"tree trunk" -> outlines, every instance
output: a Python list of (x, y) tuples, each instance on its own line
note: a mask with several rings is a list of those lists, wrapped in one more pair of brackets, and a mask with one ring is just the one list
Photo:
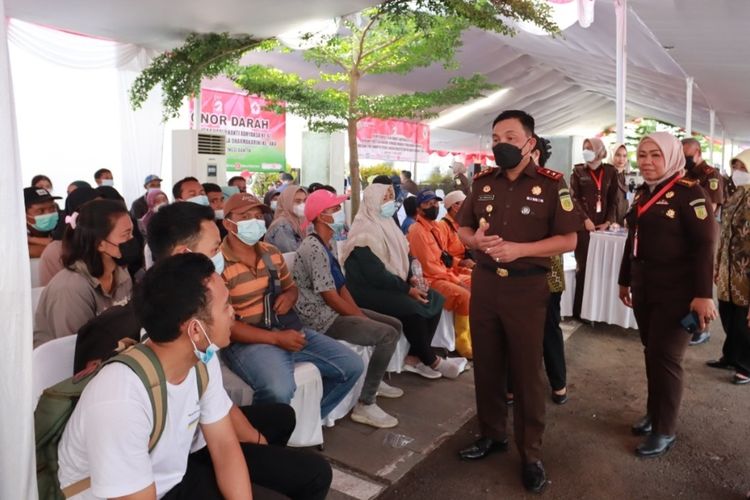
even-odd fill
[(358, 211), (360, 203), (361, 182), (360, 180), (359, 163), (357, 143), (357, 120), (350, 118), (347, 126), (349, 150), (349, 165), (351, 180), (351, 194), (352, 220)]
[(347, 121), (347, 127), (349, 150), (349, 163), (351, 182), (351, 194), (352, 220), (357, 213), (360, 205), (360, 199), (361, 185), (359, 169), (359, 160), (357, 142), (357, 125), (358, 121), (357, 117), (356, 101), (358, 97), (358, 84), (360, 75), (356, 67), (350, 71), (349, 94), (349, 115)]

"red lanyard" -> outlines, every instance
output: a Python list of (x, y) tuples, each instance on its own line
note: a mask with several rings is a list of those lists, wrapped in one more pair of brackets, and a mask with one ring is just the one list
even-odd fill
[(643, 205), (637, 205), (637, 217), (639, 218), (645, 213), (660, 199), (664, 196), (666, 192), (670, 190), (674, 185), (681, 177), (679, 175), (675, 177), (659, 191), (658, 190), (657, 194), (650, 199)]
[(594, 172), (590, 169), (588, 169), (590, 175), (594, 181), (598, 192), (601, 193), (602, 183), (603, 178), (604, 174), (604, 170), (600, 165), (600, 170), (598, 179), (594, 174)]
[[(680, 175), (677, 175), (651, 198), (644, 205), (637, 205), (636, 210), (637, 220), (644, 214), (658, 201), (668, 192), (681, 177)], [(638, 245), (639, 241), (638, 232), (638, 225), (636, 221), (632, 248), (634, 257), (637, 257), (638, 253)]]

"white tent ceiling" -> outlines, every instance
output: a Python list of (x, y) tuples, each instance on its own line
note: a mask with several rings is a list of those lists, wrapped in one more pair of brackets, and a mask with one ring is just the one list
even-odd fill
[[(551, 135), (584, 130), (596, 131), (615, 123), (615, 16), (613, 0), (597, 0), (594, 24), (586, 30), (576, 24), (558, 38), (541, 37), (522, 32), (514, 39), (477, 31), (467, 32), (459, 58), (462, 69), (449, 73), (437, 65), (402, 76), (367, 77), (363, 88), (387, 93), (438, 88), (453, 76), (482, 72), (493, 82), (510, 89), (496, 104), (453, 123), (450, 128), (473, 133), (486, 133), (498, 109), (509, 107), (525, 109), (536, 117), (540, 132)], [(750, 2), (743, 0), (718, 0), (710, 3), (702, 0), (630, 0), (628, 27), (628, 66), (627, 113), (629, 117), (648, 116), (683, 125), (685, 113), (685, 75), (695, 77), (693, 129), (707, 134), (709, 130), (709, 108), (716, 109), (716, 136), (726, 129), (727, 137), (750, 143), (750, 39), (743, 25), (750, 16)], [(8, 16), (72, 31), (163, 49), (175, 46), (190, 32), (226, 31), (267, 37), (287, 30), (304, 21), (340, 15), (378, 2), (370, 0), (265, 1), (217, 0), (208, 4), (197, 0), (66, 0), (6, 0)], [(294, 55), (254, 55), (251, 59), (313, 76), (316, 70)]]

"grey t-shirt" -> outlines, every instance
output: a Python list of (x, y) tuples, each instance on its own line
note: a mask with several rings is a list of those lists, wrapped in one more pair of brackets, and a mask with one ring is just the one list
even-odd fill
[(53, 339), (75, 334), (83, 325), (113, 305), (124, 305), (130, 300), (132, 289), (132, 281), (126, 269), (119, 266), (115, 269), (114, 286), (110, 294), (103, 292), (99, 280), (89, 274), (85, 265), (81, 260), (72, 265), (73, 269), (64, 269), (56, 274), (42, 292), (35, 314), (34, 329), (34, 348)]
[(305, 326), (322, 333), (326, 332), (331, 326), (339, 314), (330, 307), (322, 297), (321, 292), (336, 290), (335, 282), (331, 272), (328, 254), (320, 241), (315, 236), (307, 236), (297, 250), (293, 272), (293, 277), (299, 291), (299, 295), (295, 306), (295, 310)]

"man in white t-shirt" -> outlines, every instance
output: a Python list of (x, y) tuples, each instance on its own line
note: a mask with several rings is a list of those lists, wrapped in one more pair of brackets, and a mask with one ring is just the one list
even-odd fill
[[(72, 498), (81, 499), (118, 498), (135, 500), (185, 498), (251, 498), (250, 475), (229, 415), (232, 404), (223, 387), (220, 368), (214, 352), (229, 344), (233, 310), (228, 301), (228, 291), (208, 258), (198, 254), (183, 254), (164, 260), (148, 271), (134, 297), (136, 312), (150, 338), (149, 345), (161, 363), (167, 380), (167, 418), (163, 433), (156, 447), (149, 454), (148, 443), (153, 426), (152, 407), (146, 390), (138, 376), (125, 365), (116, 363), (105, 366), (87, 386), (67, 425), (59, 446), (60, 483), (63, 488), (85, 478), (91, 478), (91, 488)], [(200, 400), (194, 366), (199, 362), (206, 363), (209, 375), (208, 386)], [(208, 449), (210, 467), (188, 467), (188, 454), (204, 447)]]

